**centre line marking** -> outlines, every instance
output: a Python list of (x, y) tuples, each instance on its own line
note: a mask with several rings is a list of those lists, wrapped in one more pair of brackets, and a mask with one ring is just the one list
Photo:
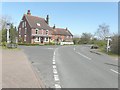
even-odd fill
[(55, 62), (52, 63), (55, 64)]
[(57, 70), (55, 69), (53, 69), (53, 73), (56, 74), (57, 74)]
[(54, 75), (54, 77), (55, 81), (59, 81), (59, 79), (58, 75)]
[(90, 60), (92, 59), (78, 52), (75, 52), (82, 56)]
[(56, 65), (53, 65), (53, 69), (57, 68), (56, 67)]
[(112, 69), (109, 69), (112, 71), (118, 74), (120, 74), (119, 72)]
[(60, 88), (62, 87), (58, 84), (55, 84), (55, 88)]

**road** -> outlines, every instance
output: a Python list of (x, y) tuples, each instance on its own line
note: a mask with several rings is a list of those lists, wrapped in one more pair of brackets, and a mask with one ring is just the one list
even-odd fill
[(22, 48), (28, 57), (32, 64), (37, 70), (40, 77), (43, 81), (45, 83), (46, 87), (52, 87), (57, 86), (55, 87), (70, 88), (118, 88), (118, 74), (120, 74), (118, 71), (119, 66), (118, 65), (118, 60), (115, 59), (108, 56), (109, 55), (101, 54), (103, 53), (97, 54), (93, 53), (88, 45), (81, 45), (79, 46), (40, 46), (32, 47), (28, 46), (24, 47), (25, 46), (20, 46), (20, 48)]

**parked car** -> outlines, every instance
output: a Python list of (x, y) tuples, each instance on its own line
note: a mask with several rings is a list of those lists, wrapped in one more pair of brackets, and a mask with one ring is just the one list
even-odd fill
[(91, 49), (98, 49), (99, 48), (98, 45), (93, 45), (92, 44)]

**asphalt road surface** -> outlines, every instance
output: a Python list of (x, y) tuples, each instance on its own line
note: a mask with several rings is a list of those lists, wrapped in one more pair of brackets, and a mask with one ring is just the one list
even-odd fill
[(43, 82), (45, 83), (46, 87), (53, 87), (72, 88), (118, 88), (118, 74), (120, 74), (118, 71), (118, 68), (120, 68), (118, 65), (118, 60), (109, 56), (101, 53), (93, 53), (93, 50), (90, 49), (90, 46), (86, 45), (81, 45), (79, 46), (20, 46), (20, 48), (22, 48), (28, 57), (32, 64), (34, 66)]

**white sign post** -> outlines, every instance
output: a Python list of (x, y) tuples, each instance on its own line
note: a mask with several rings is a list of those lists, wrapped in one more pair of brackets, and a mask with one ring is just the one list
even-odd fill
[(10, 43), (9, 36), (9, 35), (10, 23), (7, 23), (6, 27), (7, 31), (7, 43)]
[(106, 36), (107, 43), (107, 47), (106, 48), (108, 53), (110, 50), (110, 45), (111, 37), (109, 35), (107, 38)]

